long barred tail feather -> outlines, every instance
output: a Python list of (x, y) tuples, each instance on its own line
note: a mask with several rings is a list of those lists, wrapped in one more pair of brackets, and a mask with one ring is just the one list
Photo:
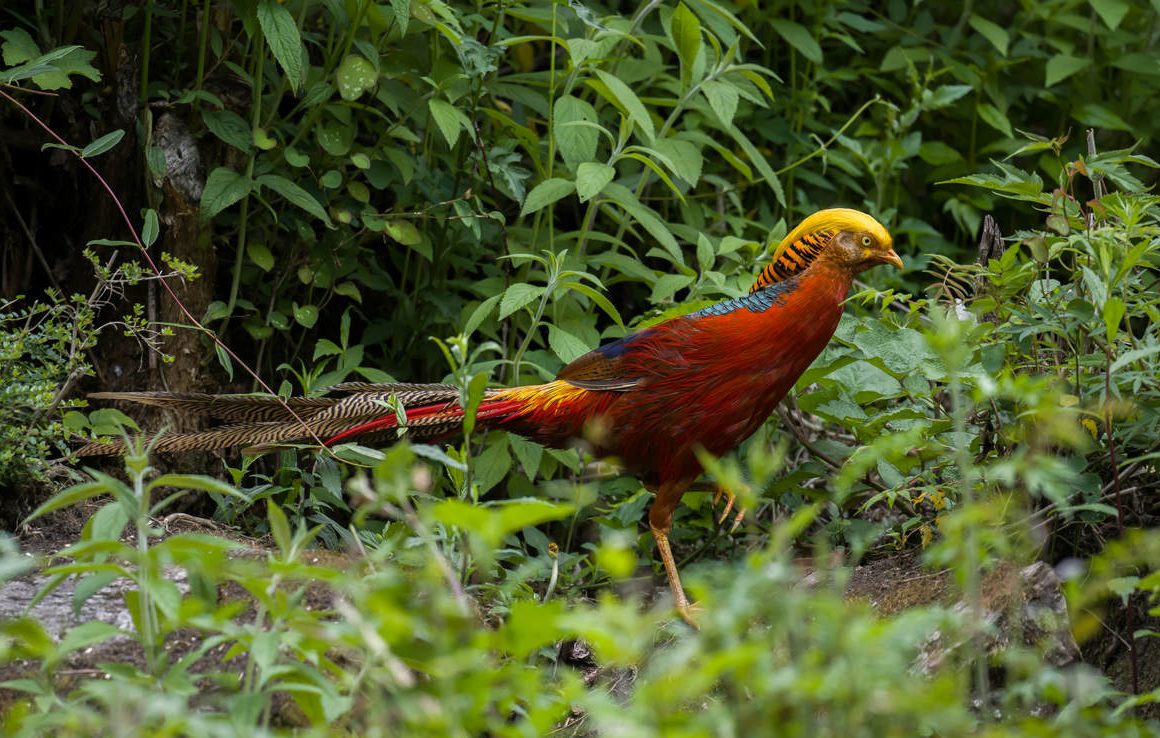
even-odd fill
[[(283, 444), (324, 442), (329, 446), (356, 437), (371, 437), (397, 426), (395, 414), (386, 406), (393, 395), (406, 411), (408, 433), (415, 440), (430, 440), (452, 435), (461, 428), (463, 412), (459, 405), (460, 391), (455, 385), (402, 383), (385, 384), (352, 382), (330, 388), (329, 393), (336, 396), (279, 398), (267, 395), (221, 395), (159, 392), (95, 393), (89, 396), (95, 399), (130, 402), (167, 409), (177, 413), (207, 418), (220, 424), (207, 430), (177, 433), (163, 433), (153, 439), (155, 452), (176, 452), (199, 450), (219, 450), (238, 446), (251, 448)], [(78, 456), (87, 456), (125, 453), (122, 439), (104, 443), (90, 443), (76, 451)], [(500, 390), (488, 390), (477, 417), (484, 421), (502, 416), (502, 408), (489, 406), (512, 404), (503, 402), (489, 403), (485, 401)]]

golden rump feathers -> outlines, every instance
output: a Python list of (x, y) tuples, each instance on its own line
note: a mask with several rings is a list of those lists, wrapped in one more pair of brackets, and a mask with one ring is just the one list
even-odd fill
[(819, 211), (806, 218), (786, 235), (774, 251), (771, 262), (759, 276), (752, 289), (756, 290), (775, 282), (782, 281), (804, 270), (838, 232), (863, 233), (869, 235), (875, 242), (888, 249), (892, 245), (892, 237), (885, 227), (871, 215), (857, 210), (846, 208), (832, 208)]

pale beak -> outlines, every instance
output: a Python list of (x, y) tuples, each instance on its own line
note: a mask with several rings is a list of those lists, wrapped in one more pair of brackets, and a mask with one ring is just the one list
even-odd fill
[(892, 264), (899, 269), (904, 269), (904, 264), (900, 256), (892, 249), (880, 254), (877, 257), (884, 263)]

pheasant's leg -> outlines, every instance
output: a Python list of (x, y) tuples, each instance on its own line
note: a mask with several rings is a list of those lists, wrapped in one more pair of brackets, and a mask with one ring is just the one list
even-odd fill
[(671, 530), (672, 516), (676, 506), (688, 485), (684, 483), (663, 483), (656, 491), (656, 497), (649, 513), (650, 528), (656, 542), (674, 599), (675, 608), (682, 619), (694, 628), (698, 627), (692, 616), (692, 609), (683, 589), (668, 539), (668, 534)]

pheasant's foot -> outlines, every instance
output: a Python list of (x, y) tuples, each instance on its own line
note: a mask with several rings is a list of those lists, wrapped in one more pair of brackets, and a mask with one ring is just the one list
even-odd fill
[(682, 605), (678, 605), (675, 609), (680, 618), (694, 630), (700, 630), (697, 618), (703, 609), (697, 604), (686, 602)]
[[(725, 506), (717, 521), (717, 525), (723, 525), (736, 504), (736, 496), (733, 492), (718, 485), (716, 489), (713, 500), (713, 507), (716, 508), (722, 498), (725, 498)], [(746, 512), (744, 508), (738, 506), (733, 522), (729, 530), (730, 535), (735, 532), (745, 518)]]

